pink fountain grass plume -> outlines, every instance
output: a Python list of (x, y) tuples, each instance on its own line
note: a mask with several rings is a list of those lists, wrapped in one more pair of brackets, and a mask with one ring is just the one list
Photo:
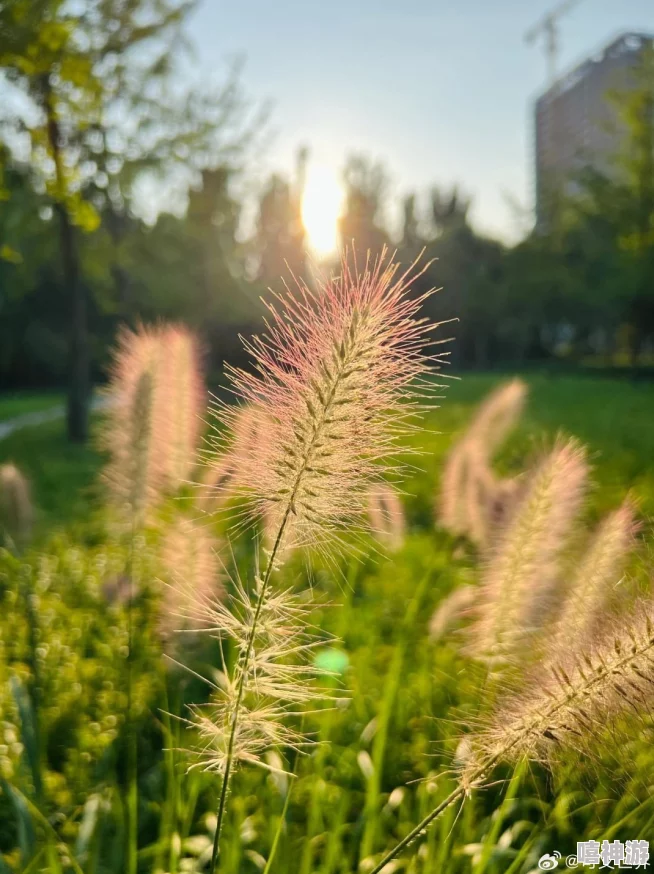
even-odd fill
[(551, 764), (566, 748), (585, 753), (592, 738), (603, 733), (623, 716), (647, 717), (651, 714), (652, 694), (654, 687), (654, 606), (650, 600), (642, 600), (617, 623), (610, 617), (605, 617), (602, 634), (597, 640), (578, 649), (562, 651), (531, 681), (521, 695), (510, 693), (500, 701), (487, 726), (472, 740), (478, 760), (516, 761), (522, 757)]
[(633, 500), (628, 496), (619, 508), (611, 513), (600, 523), (585, 553), (581, 558), (569, 581), (566, 592), (560, 592), (564, 599), (552, 633), (548, 635), (547, 648), (549, 660), (559, 658), (562, 652), (582, 649), (590, 644), (607, 610), (627, 559), (635, 544), (635, 535), (638, 529), (635, 517), (636, 508)]
[[(267, 422), (250, 405), (241, 405), (229, 415), (231, 428), (228, 445), (218, 455), (214, 454), (208, 458), (200, 486), (200, 503), (205, 512), (214, 512), (220, 510), (230, 498), (240, 493), (245, 485), (252, 477), (251, 467), (260, 441), (267, 440), (271, 430), (271, 423)], [(213, 443), (220, 445), (217, 440)]]
[(469, 487), (469, 480), (470, 468), (468, 448), (465, 440), (459, 440), (450, 452), (447, 458), (442, 471), (440, 493), (437, 498), (436, 513), (439, 524), (453, 535), (458, 536), (466, 535), (469, 531), (468, 508), (464, 498)]
[(618, 625), (608, 623), (601, 641), (579, 653), (563, 653), (517, 695), (512, 691), (499, 701), (486, 725), (465, 736), (466, 755), (460, 779), (454, 790), (401, 839), (399, 843), (378, 862), (370, 874), (382, 874), (394, 860), (426, 834), (427, 830), (449, 807), (464, 800), (471, 791), (487, 785), (495, 767), (503, 761), (515, 765), (525, 761), (536, 761), (551, 766), (571, 751), (585, 757), (592, 753), (594, 740), (610, 738), (609, 743), (616, 744), (616, 732), (628, 734), (650, 722), (654, 697), (654, 604), (649, 599), (641, 601)]
[(368, 514), (372, 532), (387, 549), (395, 551), (401, 548), (404, 542), (406, 534), (406, 523), (404, 511), (397, 490), (385, 483), (380, 483), (370, 490), (368, 498)]
[(507, 521), (489, 557), (483, 574), (478, 605), (479, 618), (472, 626), (472, 650), (482, 657), (503, 660), (542, 622), (561, 553), (582, 505), (587, 486), (588, 469), (584, 450), (574, 439), (566, 442), (560, 441), (538, 466), (513, 514)]
[(34, 511), (28, 482), (19, 469), (12, 463), (0, 464), (0, 543), (3, 535), (7, 542), (15, 546), (22, 546), (29, 540), (33, 525), (34, 517)]
[[(232, 369), (230, 373), (236, 392), (262, 422), (269, 423), (266, 436), (253, 449), (251, 462), (238, 485), (254, 516), (273, 519), (280, 536), (298, 545), (327, 549), (339, 543), (344, 533), (361, 524), (366, 511), (368, 491), (386, 471), (398, 472), (395, 460), (402, 450), (398, 441), (410, 431), (417, 395), (427, 387), (419, 382), (433, 362), (422, 351), (433, 326), (417, 316), (425, 297), (409, 294), (413, 279), (408, 272), (398, 277), (398, 267), (384, 256), (360, 274), (351, 272), (344, 258), (340, 277), (319, 283), (315, 292), (299, 282), (297, 289), (276, 295), (269, 307), (268, 333), (246, 345), (255, 360), (255, 373)], [(223, 411), (228, 422), (238, 416), (238, 409)]]
[(137, 334), (125, 328), (119, 334), (107, 391), (108, 406), (104, 427), (101, 435), (102, 447), (109, 452), (109, 462), (103, 474), (113, 505), (131, 519), (141, 520), (157, 501), (162, 489), (162, 475), (157, 463), (157, 454), (153, 449), (153, 400), (156, 365), (156, 346), (154, 333), (142, 328)]
[[(244, 590), (236, 607), (217, 611), (216, 629), (233, 634), (239, 654), (235, 668), (216, 692), (216, 707), (211, 715), (195, 712), (192, 719), (204, 741), (200, 751), (223, 777), (210, 871), (215, 870), (231, 777), (238, 764), (260, 756), (262, 748), (274, 743), (297, 745), (292, 738), (285, 740), (282, 717), (287, 707), (316, 697), (312, 689), (304, 699), (301, 680), (308, 668), (300, 658), (310, 644), (295, 640), (295, 634), (272, 642), (266, 635), (266, 625), (291, 597), (279, 595), (271, 585), (271, 575), (292, 548), (309, 546), (331, 556), (353, 529), (364, 528), (369, 492), (388, 474), (400, 474), (401, 439), (416, 430), (415, 415), (435, 386), (425, 379), (435, 360), (424, 352), (434, 326), (418, 314), (426, 296), (412, 293), (412, 284), (419, 274), (411, 268), (403, 274), (385, 254), (362, 271), (351, 270), (344, 256), (339, 277), (318, 281), (315, 291), (298, 281), (296, 288), (273, 296), (265, 335), (245, 344), (254, 361), (254, 372), (229, 369), (234, 391), (262, 429), (232, 483), (250, 518), (268, 527), (271, 542), (268, 561), (252, 595)], [(218, 430), (215, 441), (220, 453), (237, 453), (242, 406), (225, 406), (221, 413), (229, 432), (225, 441)], [(266, 732), (262, 746), (248, 747), (251, 729), (258, 739)], [(302, 634), (307, 622), (299, 622), (298, 634)]]
[[(263, 753), (272, 746), (284, 746), (298, 749), (310, 743), (296, 730), (287, 725), (287, 717), (296, 713), (298, 708), (325, 698), (325, 690), (318, 687), (315, 678), (322, 672), (307, 662), (307, 656), (326, 641), (311, 631), (310, 605), (301, 593), (277, 589), (260, 604), (258, 598), (263, 581), (258, 577), (254, 591), (249, 592), (237, 575), (232, 581), (229, 595), (224, 599), (199, 591), (181, 606), (178, 613), (186, 623), (217, 639), (223, 645), (228, 640), (240, 655), (249, 650), (249, 659), (239, 658), (232, 673), (218, 674), (209, 705), (192, 706), (190, 724), (198, 731), (200, 742), (192, 753), (194, 767), (228, 776), (233, 769), (243, 764), (255, 764), (265, 767)], [(235, 711), (239, 718), (233, 721)]]
[(467, 474), (463, 487), (463, 501), (465, 508), (467, 533), (471, 540), (479, 547), (487, 546), (490, 535), (490, 522), (493, 497), (497, 488), (497, 480), (491, 468), (483, 447), (481, 443), (471, 440), (466, 447), (467, 459)]
[(201, 374), (200, 357), (197, 339), (186, 327), (178, 325), (165, 325), (158, 329), (160, 368), (154, 407), (155, 429), (161, 432), (160, 445), (162, 449), (161, 467), (168, 489), (174, 490), (187, 481), (195, 462), (207, 397)]
[(487, 545), (494, 519), (493, 512), (496, 495), (502, 484), (493, 474), (491, 465), (494, 455), (518, 420), (524, 408), (528, 388), (522, 380), (514, 379), (495, 390), (481, 404), (467, 430), (452, 449), (445, 463), (437, 507), (437, 516), (441, 525), (455, 535), (466, 535), (479, 546)]
[(196, 341), (185, 328), (177, 326), (158, 326), (149, 328), (141, 327), (135, 332), (124, 328), (119, 335), (107, 395), (109, 403), (101, 443), (111, 456), (105, 472), (105, 478), (114, 506), (141, 523), (166, 492), (178, 488), (185, 480), (194, 461), (201, 420), (203, 394)]
[(206, 525), (185, 516), (176, 516), (163, 533), (161, 553), (161, 562), (163, 583), (159, 625), (162, 638), (169, 646), (174, 631), (200, 630), (206, 626), (193, 616), (193, 605), (198, 601), (222, 600), (225, 596), (222, 567), (218, 552), (218, 544)]
[(521, 380), (516, 378), (500, 386), (489, 395), (480, 406), (469, 428), (469, 434), (475, 441), (483, 446), (488, 458), (492, 457), (514, 427), (523, 411), (527, 395), (527, 385)]

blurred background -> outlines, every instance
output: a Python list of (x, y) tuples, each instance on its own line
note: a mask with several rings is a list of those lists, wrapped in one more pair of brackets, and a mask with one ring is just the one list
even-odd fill
[[(440, 323), (448, 378), (443, 406), (426, 411), (425, 430), (406, 439), (420, 454), (402, 491), (371, 490), (365, 531), (353, 557), (327, 565), (299, 554), (289, 558), (288, 585), (316, 593), (311, 625), (326, 635), (314, 665), (335, 672), (327, 687), (348, 690), (336, 707), (308, 707), (300, 729), (320, 741), (310, 755), (266, 758), (270, 774), (244, 767), (230, 795), (219, 866), (222, 874), (364, 874), (450, 792), (455, 771), (469, 756), (461, 725), (473, 728), (496, 706), (503, 665), (489, 648), (475, 666), (463, 630), (473, 598), (515, 625), (517, 685), (541, 683), (534, 668), (552, 634), (552, 652), (583, 658), (616, 620), (630, 627), (636, 597), (651, 598), (654, 487), (654, 0), (303, 0), (0, 0), (0, 871), (97, 874), (206, 873), (216, 830), (218, 779), (186, 767), (188, 703), (203, 705), (240, 658), (238, 644), (183, 642), (182, 672), (171, 633), (182, 589), (218, 600), (237, 591), (231, 571), (253, 592), (261, 544), (243, 525), (238, 485), (270, 426), (244, 407), (231, 452), (210, 441), (204, 382), (223, 398), (224, 364), (247, 365), (240, 338), (262, 330), (266, 296), (303, 276), (309, 285), (338, 271), (343, 250), (360, 265), (389, 249), (407, 267), (419, 257), (425, 268), (411, 293), (441, 289), (424, 303), (425, 317)], [(654, 821), (654, 726), (649, 699), (646, 719), (624, 719), (628, 742), (611, 730), (587, 759), (570, 752), (555, 775), (536, 764), (498, 772), (486, 792), (448, 810), (400, 868), (408, 874), (526, 874), (585, 840), (650, 840)], [(480, 597), (496, 570), (488, 559), (525, 536), (530, 546), (507, 564), (500, 595)], [(548, 446), (556, 464), (543, 500), (532, 501), (529, 483)], [(587, 467), (578, 445), (555, 440), (561, 434), (581, 440), (593, 471), (586, 504), (580, 501)], [(640, 708), (644, 688), (639, 679), (612, 696)], [(539, 524), (524, 523), (522, 501), (541, 515)], [(604, 700), (592, 709), (592, 721), (604, 726)]]
[(102, 377), (118, 324), (161, 319), (185, 321), (204, 337), (210, 381), (218, 384), (223, 359), (240, 360), (238, 336), (261, 324), (260, 296), (268, 287), (281, 288), (281, 276), (333, 270), (339, 248), (349, 243), (361, 259), (387, 245), (408, 263), (424, 250), (433, 263), (418, 288), (443, 287), (430, 303), (432, 318), (460, 320), (446, 330), (457, 338), (449, 354), (457, 370), (538, 366), (625, 369), (643, 374), (654, 362), (654, 13), (650, 0), (499, 0), (495, 3), (362, 0), (356, 4), (246, 1), (235, 6), (204, 0), (0, 0), (0, 386), (2, 390), (67, 389), (69, 436), (85, 439), (89, 391)]

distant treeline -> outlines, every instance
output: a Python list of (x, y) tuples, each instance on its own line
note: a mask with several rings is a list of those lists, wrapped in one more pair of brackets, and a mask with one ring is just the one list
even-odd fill
[[(83, 425), (83, 397), (90, 378), (100, 379), (118, 323), (180, 319), (204, 337), (207, 370), (218, 375), (224, 359), (240, 361), (239, 331), (247, 333), (261, 325), (260, 294), (291, 271), (307, 276), (307, 254), (299, 207), (308, 154), (301, 150), (294, 179), (273, 175), (260, 190), (255, 227), (246, 241), (239, 233), (244, 205), (235, 192), (245, 190), (252, 144), (259, 141), (261, 114), (246, 103), (235, 74), (218, 90), (180, 84), (178, 50), (188, 4), (159, 0), (85, 0), (78, 13), (62, 0), (19, 0), (0, 8), (0, 88), (20, 92), (22, 102), (0, 100), (0, 380), (2, 388), (69, 383), (77, 420)], [(654, 327), (654, 60), (645, 52), (639, 85), (619, 101), (616, 117), (625, 130), (623, 148), (610, 175), (585, 169), (571, 185), (553, 184), (547, 220), (513, 247), (477, 234), (469, 220), (470, 201), (456, 185), (404, 197), (402, 228), (393, 236), (385, 225), (389, 181), (384, 167), (363, 155), (351, 156), (344, 170), (346, 196), (340, 231), (342, 241), (353, 241), (360, 260), (388, 245), (406, 263), (425, 250), (424, 259), (436, 258), (416, 284), (416, 294), (432, 286), (443, 288), (426, 305), (431, 319), (454, 320), (441, 334), (457, 337), (449, 352), (457, 368), (524, 363), (560, 357), (577, 362), (590, 354), (607, 363), (621, 355), (635, 366), (650, 361)], [(188, 180), (188, 207), (183, 217), (162, 213), (152, 226), (136, 216), (135, 204), (163, 178)], [(32, 107), (19, 118), (15, 105)]]

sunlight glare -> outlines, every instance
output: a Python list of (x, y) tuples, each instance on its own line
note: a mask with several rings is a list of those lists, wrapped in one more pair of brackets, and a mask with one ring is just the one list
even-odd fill
[(325, 166), (315, 165), (309, 167), (302, 199), (302, 221), (306, 231), (308, 244), (317, 255), (324, 256), (334, 253), (338, 246), (338, 220), (341, 214), (343, 198), (343, 189), (336, 176)]

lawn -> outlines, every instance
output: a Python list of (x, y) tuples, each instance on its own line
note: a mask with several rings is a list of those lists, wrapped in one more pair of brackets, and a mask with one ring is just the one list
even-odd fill
[(0, 395), (0, 423), (13, 418), (33, 413), (45, 411), (62, 406), (64, 402), (64, 397), (60, 392), (54, 391), (48, 392), (14, 392)]
[(81, 446), (69, 443), (66, 437), (66, 426), (63, 417), (40, 425), (22, 427), (0, 441), (0, 463), (11, 462), (18, 466), (29, 480), (36, 509), (37, 537), (42, 538), (50, 529), (76, 525), (87, 518), (97, 496), (97, 476), (101, 460), (100, 454), (95, 447), (95, 434), (87, 445)]
[[(559, 433), (576, 437), (588, 447), (598, 488), (590, 498), (594, 511), (603, 511), (617, 503), (630, 488), (641, 502), (643, 516), (654, 516), (654, 382), (633, 382), (589, 376), (557, 376), (528, 373), (523, 376), (529, 387), (527, 407), (521, 422), (500, 454), (498, 465), (503, 472), (521, 471), (527, 461)], [(427, 418), (428, 434), (419, 436), (418, 441), (425, 454), (419, 465), (426, 474), (418, 474), (406, 491), (420, 495), (420, 506), (426, 511), (426, 501), (431, 500), (431, 489), (450, 445), (466, 426), (473, 408), (497, 384), (514, 374), (466, 375), (459, 380), (448, 380), (439, 408)]]
[[(523, 462), (559, 433), (576, 436), (589, 447), (599, 488), (592, 503), (602, 510), (616, 503), (627, 489), (632, 489), (641, 501), (643, 515), (654, 516), (654, 382), (637, 382), (588, 376), (560, 376), (529, 374), (523, 376), (529, 386), (529, 399), (525, 416), (498, 459), (503, 470), (520, 469)], [(97, 450), (97, 425), (102, 417), (94, 415), (94, 434), (89, 444), (80, 448), (66, 442), (64, 419), (33, 427), (28, 426), (0, 441), (0, 462), (12, 460), (24, 470), (33, 484), (36, 501), (48, 524), (65, 524), (71, 520), (83, 518), (93, 504), (94, 480), (102, 458)], [(406, 490), (419, 496), (413, 511), (419, 507), (426, 513), (432, 497), (431, 490), (449, 447), (464, 428), (475, 406), (496, 385), (514, 374), (472, 374), (445, 380), (440, 407), (426, 417), (425, 430), (418, 439), (422, 455), (417, 465), (420, 470)], [(5, 410), (32, 412), (57, 404), (62, 399), (48, 395), (0, 397), (0, 422), (5, 416)]]
[[(209, 854), (219, 780), (195, 770), (185, 774), (187, 738), (176, 716), (185, 716), (184, 702), (203, 700), (207, 693), (199, 679), (162, 660), (157, 634), (158, 594), (152, 579), (144, 588), (129, 618), (141, 635), (130, 666), (136, 679), (131, 692), (137, 720), (136, 784), (130, 781), (124, 724), (127, 610), (119, 597), (125, 558), (109, 529), (103, 535), (97, 483), (102, 457), (92, 448), (67, 445), (62, 421), (21, 430), (0, 443), (0, 461), (13, 460), (30, 478), (40, 513), (39, 548), (19, 562), (7, 555), (0, 564), (0, 676), (18, 676), (29, 687), (29, 620), (22, 620), (20, 582), (33, 578), (38, 630), (37, 664), (41, 695), (39, 726), (44, 776), (41, 789), (33, 749), (34, 730), (18, 685), (3, 683), (4, 741), (0, 737), (0, 849), (10, 870), (123, 874), (131, 840), (140, 872), (203, 872)], [(394, 555), (346, 561), (336, 571), (319, 565), (314, 569), (315, 627), (336, 637), (323, 643), (316, 657), (334, 666), (337, 676), (319, 681), (337, 702), (315, 704), (301, 726), (321, 743), (301, 754), (270, 753), (265, 762), (273, 770), (242, 768), (234, 783), (224, 835), (220, 874), (366, 874), (383, 851), (401, 838), (457, 784), (452, 768), (463, 733), (489, 705), (481, 671), (464, 650), (460, 631), (432, 640), (429, 619), (449, 591), (478, 579), (480, 563), (475, 549), (434, 528), (433, 507), (444, 458), (482, 398), (507, 375), (492, 374), (449, 381), (440, 408), (427, 415), (427, 431), (414, 439), (422, 453), (402, 498), (409, 525), (404, 546)], [(484, 792), (472, 792), (464, 805), (453, 805), (389, 874), (528, 874), (544, 853), (574, 853), (577, 841), (650, 839), (654, 831), (654, 761), (651, 723), (644, 723), (629, 743), (594, 751), (591, 760), (567, 755), (553, 774), (539, 765), (497, 771)], [(587, 517), (591, 524), (632, 490), (644, 521), (654, 513), (654, 385), (588, 376), (552, 376), (530, 373), (527, 412), (497, 458), (498, 471), (517, 474), (560, 432), (578, 437), (588, 446), (595, 470)], [(197, 650), (185, 644), (169, 650), (175, 659), (220, 682), (220, 650), (215, 642)], [(145, 539), (128, 561), (146, 577), (156, 544)], [(241, 538), (230, 552), (244, 579), (252, 568), (253, 554)], [(301, 586), (308, 569), (300, 556), (290, 560), (286, 580)], [(138, 845), (125, 829), (126, 800), (138, 808)], [(292, 767), (296, 776), (290, 778), (279, 766)]]

